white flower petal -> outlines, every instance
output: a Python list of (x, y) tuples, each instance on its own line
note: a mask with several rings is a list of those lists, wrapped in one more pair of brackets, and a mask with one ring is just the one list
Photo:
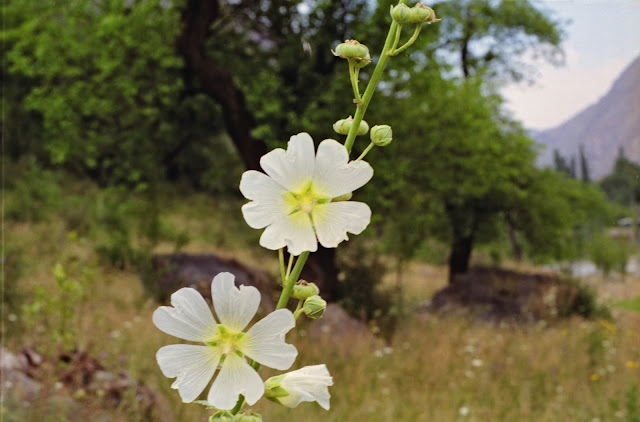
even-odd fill
[(285, 343), (285, 334), (295, 326), (295, 320), (292, 313), (286, 309), (280, 309), (271, 313), (251, 327), (247, 332), (247, 341), (243, 347), (242, 352), (252, 359), (263, 365), (273, 368), (282, 370), (287, 369), (293, 364), (298, 353), (295, 346)]
[(242, 331), (256, 314), (261, 298), (259, 291), (254, 286), (247, 286), (241, 285), (238, 289), (235, 285), (235, 276), (227, 272), (223, 272), (215, 276), (211, 285), (211, 292), (215, 311), (221, 324), (235, 331)]
[(283, 216), (281, 220), (275, 222), (267, 227), (260, 238), (260, 245), (268, 249), (275, 250), (288, 246), (288, 252), (296, 256), (305, 251), (315, 252), (317, 249), (317, 240), (308, 214), (301, 212), (296, 212), (294, 214)]
[(204, 342), (216, 334), (216, 323), (210, 310), (202, 295), (192, 288), (183, 288), (171, 295), (171, 303), (174, 307), (164, 306), (159, 307), (153, 314), (153, 322), (159, 329), (169, 334), (185, 340)]
[(356, 161), (348, 162), (349, 157), (346, 148), (338, 142), (332, 139), (326, 139), (320, 143), (316, 158), (313, 177), (313, 183), (314, 189), (328, 197), (333, 198), (352, 192), (367, 183), (373, 177), (373, 169), (367, 162), (361, 161)]
[(271, 178), (263, 173), (254, 170), (243, 173), (240, 185), (240, 189), (242, 193), (246, 198), (255, 201), (244, 205), (242, 208), (243, 215), (249, 226), (258, 229), (263, 228), (284, 217), (289, 213), (284, 197), (286, 190)]
[(177, 377), (171, 387), (178, 390), (183, 402), (193, 402), (205, 388), (211, 379), (218, 365), (221, 355), (218, 349), (206, 346), (190, 345), (185, 345), (180, 344), (165, 346), (159, 349), (156, 355), (157, 361), (164, 375), (169, 378)]
[(347, 232), (355, 234), (359, 234), (368, 226), (371, 216), (371, 211), (367, 204), (356, 202), (344, 201), (346, 202), (334, 202), (326, 204), (319, 204), (314, 207), (312, 213), (314, 226), (319, 241), (325, 248), (333, 248), (338, 246), (338, 244), (344, 240), (348, 240)]
[(330, 408), (330, 394), (327, 387), (333, 385), (333, 380), (325, 365), (321, 365), (307, 366), (295, 371), (285, 374), (280, 384), (290, 395), (281, 397), (277, 400), (283, 405), (289, 407), (296, 407), (302, 402), (310, 402), (317, 401), (320, 406), (327, 410)]
[(312, 139), (308, 133), (301, 133), (291, 137), (286, 151), (282, 149), (276, 149), (266, 154), (261, 158), (260, 163), (265, 172), (277, 182), (289, 191), (299, 193), (302, 188), (308, 184), (313, 174), (315, 155), (314, 144)]
[(249, 405), (253, 405), (264, 393), (264, 383), (258, 374), (244, 359), (233, 353), (226, 355), (221, 369), (212, 386), (209, 392), (207, 401), (212, 405), (219, 409), (232, 409), (236, 404), (240, 394), (244, 396)]

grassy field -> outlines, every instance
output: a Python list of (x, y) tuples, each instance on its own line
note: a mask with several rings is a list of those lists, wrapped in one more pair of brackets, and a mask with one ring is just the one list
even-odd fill
[[(640, 422), (640, 278), (627, 277), (622, 281), (588, 280), (607, 303), (613, 304), (613, 321), (575, 319), (519, 326), (486, 324), (461, 316), (439, 316), (413, 311), (415, 305), (430, 298), (434, 292), (446, 283), (446, 269), (413, 262), (404, 275), (402, 287), (406, 305), (391, 344), (328, 333), (318, 344), (303, 331), (291, 333), (287, 339), (301, 351), (294, 368), (309, 364), (326, 363), (334, 378), (330, 412), (307, 402), (292, 411), (262, 399), (254, 408), (267, 421), (488, 421), (613, 421)], [(184, 405), (154, 362), (157, 349), (176, 340), (154, 328), (150, 316), (158, 304), (149, 298), (135, 270), (117, 269), (101, 263), (93, 250), (100, 237), (91, 230), (70, 235), (69, 208), (42, 221), (21, 222), (9, 221), (6, 225), (6, 248), (13, 260), (5, 270), (3, 326), (3, 344), (14, 352), (30, 344), (45, 353), (53, 353), (67, 343), (89, 351), (110, 370), (124, 369), (164, 396), (177, 421), (206, 421), (210, 412), (195, 404)], [(210, 199), (198, 198), (193, 204), (178, 201), (167, 205), (166, 221), (191, 236), (184, 252), (214, 252), (236, 257), (248, 264), (276, 272), (276, 256), (255, 248), (247, 250), (245, 239), (252, 240), (258, 235), (246, 230), (238, 238), (228, 232), (238, 221), (224, 221), (230, 210)], [(66, 420), (50, 409), (42, 411), (34, 402), (17, 409), (2, 408), (6, 420)], [(141, 420), (133, 399), (115, 411), (119, 420)], [(56, 262), (62, 263), (68, 276), (55, 278), (51, 271)], [(164, 240), (154, 249), (173, 250), (173, 243)], [(99, 398), (83, 397), (85, 405), (93, 407)], [(264, 369), (264, 378), (272, 374)]]

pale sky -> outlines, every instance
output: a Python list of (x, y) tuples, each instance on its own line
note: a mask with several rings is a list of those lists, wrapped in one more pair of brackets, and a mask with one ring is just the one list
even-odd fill
[(564, 26), (567, 34), (563, 45), (566, 55), (565, 66), (558, 68), (548, 65), (539, 66), (539, 75), (534, 86), (517, 85), (513, 84), (504, 88), (502, 92), (508, 101), (507, 106), (520, 121), (529, 129), (544, 129), (557, 126), (597, 100), (607, 92), (616, 78), (640, 53), (640, 0), (539, 0), (541, 6), (550, 10), (561, 20), (571, 20), (571, 24)]

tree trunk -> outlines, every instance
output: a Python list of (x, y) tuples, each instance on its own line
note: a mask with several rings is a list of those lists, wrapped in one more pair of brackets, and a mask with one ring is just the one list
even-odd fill
[(177, 36), (176, 45), (178, 50), (185, 60), (188, 72), (199, 79), (205, 92), (221, 104), (226, 128), (247, 169), (260, 170), (259, 160), (267, 151), (265, 143), (261, 140), (253, 138), (250, 133), (254, 120), (253, 116), (247, 108), (245, 98), (241, 90), (234, 84), (232, 74), (206, 57), (205, 48), (209, 27), (217, 19), (219, 12), (219, 3), (215, 0), (188, 0), (182, 14), (182, 32)]
[(449, 258), (449, 283), (452, 282), (457, 274), (462, 274), (468, 272), (470, 259), (473, 246), (473, 235), (466, 235), (462, 236), (458, 236), (454, 237)]
[[(241, 90), (234, 84), (232, 74), (227, 70), (215, 63), (205, 55), (205, 46), (209, 27), (219, 16), (219, 2), (215, 0), (188, 0), (181, 17), (182, 31), (178, 36), (176, 42), (177, 49), (184, 59), (187, 66), (188, 75), (199, 79), (205, 92), (218, 102), (222, 107), (226, 129), (247, 169), (261, 171), (260, 158), (268, 151), (264, 141), (252, 137), (250, 133), (255, 118), (247, 108), (245, 98)], [(337, 277), (338, 271), (335, 261), (335, 249), (326, 249), (319, 245), (318, 251), (310, 255), (302, 276), (307, 277), (308, 281), (317, 283), (321, 290), (322, 296), (327, 300), (337, 300)]]

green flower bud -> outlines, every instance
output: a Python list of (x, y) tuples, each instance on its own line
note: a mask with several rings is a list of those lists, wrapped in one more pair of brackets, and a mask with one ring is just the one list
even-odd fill
[(249, 411), (247, 412), (242, 412), (235, 415), (235, 417), (234, 422), (262, 422), (262, 418), (259, 414)]
[(371, 140), (374, 145), (382, 147), (386, 146), (390, 144), (392, 140), (392, 130), (390, 126), (386, 125), (376, 125), (371, 129), (370, 136)]
[(394, 7), (393, 5), (390, 12), (392, 19), (398, 23), (398, 24), (402, 24), (411, 22), (412, 13), (410, 8), (405, 4), (399, 4)]
[(425, 23), (430, 21), (435, 16), (435, 12), (430, 8), (421, 3), (417, 3), (414, 7), (411, 8), (411, 23)]
[[(346, 119), (342, 119), (337, 121), (333, 124), (333, 128), (336, 133), (343, 135), (348, 135), (351, 128), (354, 119), (350, 116)], [(363, 120), (361, 120), (357, 133), (358, 136), (366, 134), (369, 130), (369, 126), (367, 122)]]
[(338, 45), (332, 53), (336, 56), (352, 61), (352, 63), (358, 67), (363, 67), (371, 61), (369, 51), (367, 47), (356, 40), (346, 40), (345, 42)]
[(209, 418), (209, 422), (234, 422), (234, 415), (228, 411), (224, 410), (220, 410), (213, 415)]
[(295, 284), (293, 289), (292, 296), (297, 299), (304, 300), (312, 296), (319, 294), (319, 289), (315, 283), (309, 283), (304, 280), (300, 280)]
[(303, 306), (303, 311), (309, 318), (314, 319), (318, 319), (322, 317), (325, 311), (327, 304), (327, 302), (318, 295), (314, 295), (306, 299)]

